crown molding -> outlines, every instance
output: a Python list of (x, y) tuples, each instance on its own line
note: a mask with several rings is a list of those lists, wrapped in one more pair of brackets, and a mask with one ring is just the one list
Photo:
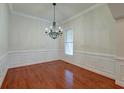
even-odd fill
[(49, 23), (51, 22), (51, 20), (47, 20), (39, 17), (34, 16), (24, 13), (18, 12), (13, 9), (13, 5), (12, 4), (8, 4), (9, 8), (11, 14), (15, 15), (29, 18), (42, 21)]
[(51, 21), (43, 19), (39, 17), (37, 17), (23, 13), (13, 11), (12, 14), (15, 15), (25, 17), (33, 19), (38, 20), (45, 22), (50, 23)]
[[(13, 9), (13, 5), (11, 2), (9, 5), (8, 3), (9, 9), (11, 14), (19, 16), (21, 16), (33, 19), (38, 20), (49, 23), (53, 21), (52, 20), (48, 20), (38, 17), (34, 16), (24, 13), (18, 12)], [(60, 25), (61, 25), (67, 22), (77, 18), (78, 17), (90, 11), (103, 5), (106, 5), (103, 3), (101, 4), (96, 4), (81, 12), (73, 16), (68, 19), (65, 20), (61, 22), (56, 22)]]
[(107, 4), (103, 3), (101, 4), (96, 4), (81, 12), (73, 16), (68, 19), (63, 21), (63, 22), (60, 23), (63, 24), (67, 22), (77, 18), (78, 17), (79, 17), (84, 14), (92, 10), (94, 10), (94, 9)]

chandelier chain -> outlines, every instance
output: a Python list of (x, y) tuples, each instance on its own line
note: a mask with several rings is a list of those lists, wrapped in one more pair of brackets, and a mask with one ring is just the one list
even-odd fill
[(54, 5), (54, 23), (55, 21), (55, 3)]
[(56, 13), (55, 9), (56, 3), (53, 3), (53, 9), (54, 7), (53, 16), (53, 22), (49, 29), (47, 28), (45, 28), (45, 33), (51, 37), (51, 38), (55, 39), (62, 35), (63, 33), (62, 32), (62, 28), (61, 27), (57, 27), (55, 17), (55, 13)]

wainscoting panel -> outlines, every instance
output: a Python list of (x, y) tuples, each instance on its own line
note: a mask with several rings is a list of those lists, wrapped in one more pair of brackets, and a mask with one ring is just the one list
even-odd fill
[(0, 57), (0, 88), (1, 86), (1, 85), (5, 76), (8, 69), (7, 59), (8, 61), (7, 57), (8, 53), (4, 54), (4, 55)]
[(89, 52), (84, 52), (74, 51), (74, 55), (73, 56), (65, 55), (64, 56), (63, 60), (79, 66), (95, 72), (111, 78), (114, 79), (115, 79), (115, 73), (116, 69), (115, 71), (116, 64), (115, 57), (113, 55), (101, 54)]
[(13, 51), (9, 52), (9, 68), (18, 67), (19, 66), (23, 66), (27, 65), (40, 63), (54, 60), (58, 60), (59, 58), (59, 54), (58, 50), (28, 50), (24, 51)]

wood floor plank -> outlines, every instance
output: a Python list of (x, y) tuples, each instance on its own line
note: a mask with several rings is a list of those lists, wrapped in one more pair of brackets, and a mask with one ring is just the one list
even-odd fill
[(95, 73), (82, 68), (66, 62), (60, 60), (56, 60), (58, 61), (49, 62), (38, 64), (31, 65), (14, 68), (9, 69), (3, 83), (1, 88), (4, 89), (65, 89), (69, 88), (82, 89), (117, 89), (124, 88), (117, 85), (115, 85), (115, 81), (111, 79), (101, 75)]

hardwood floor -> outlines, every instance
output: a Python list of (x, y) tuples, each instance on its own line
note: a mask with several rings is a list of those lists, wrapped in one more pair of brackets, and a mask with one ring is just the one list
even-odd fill
[(100, 75), (90, 71), (84, 69), (79, 67), (65, 62), (60, 60), (56, 61), (50, 62), (38, 64), (26, 66), (15, 68), (9, 69), (3, 83), (1, 88), (15, 89), (17, 88), (18, 89), (26, 88), (31, 89), (40, 89), (38, 88), (45, 89), (56, 89), (54, 88), (61, 89), (69, 88), (84, 89), (95, 89), (93, 88), (102, 89), (115, 89), (122, 88), (122, 87), (115, 85), (115, 81), (106, 77)]

